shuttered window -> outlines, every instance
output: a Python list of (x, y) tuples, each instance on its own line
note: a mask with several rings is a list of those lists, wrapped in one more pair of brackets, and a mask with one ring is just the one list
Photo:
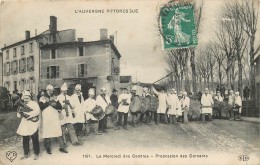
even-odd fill
[(59, 78), (59, 66), (51, 66), (47, 67), (47, 78), (50, 79)]
[(31, 57), (27, 57), (27, 70), (30, 71), (34, 71), (34, 60), (33, 56), (29, 56)]
[(78, 68), (77, 66), (78, 70), (78, 76), (79, 78), (84, 77), (88, 76), (87, 75), (87, 64), (83, 63), (84, 64), (78, 64)]

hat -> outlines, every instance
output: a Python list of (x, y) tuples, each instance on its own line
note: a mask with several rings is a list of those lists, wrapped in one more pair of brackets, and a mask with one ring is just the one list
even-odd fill
[(148, 91), (148, 89), (149, 88), (145, 87), (144, 86), (143, 91)]
[(186, 95), (187, 95), (187, 92), (185, 91), (181, 94)]
[(75, 87), (76, 90), (81, 90), (81, 85), (79, 84), (78, 83)]
[(60, 89), (61, 91), (65, 91), (68, 90), (66, 82), (65, 84), (64, 82)]
[(205, 91), (209, 91), (209, 89), (207, 88), (205, 88)]
[(22, 92), (22, 98), (20, 99), (24, 99), (25, 96), (31, 96), (30, 92), (26, 90)]
[(90, 88), (88, 92), (90, 95), (95, 95), (95, 92), (93, 88)]
[(54, 88), (50, 83), (48, 86), (47, 84), (46, 90), (54, 90)]
[(102, 86), (101, 91), (106, 91), (106, 89), (107, 88), (103, 87)]
[(231, 92), (235, 92), (232, 90), (228, 91)]
[(182, 94), (180, 93), (179, 92), (178, 97), (182, 97)]
[(235, 95), (239, 95), (239, 94), (238, 90), (236, 93), (235, 91)]
[(136, 91), (137, 90), (137, 86), (136, 85), (132, 87), (132, 91)]
[(217, 93), (220, 93), (220, 91), (217, 91)]
[(115, 89), (112, 90), (113, 93), (118, 91)]

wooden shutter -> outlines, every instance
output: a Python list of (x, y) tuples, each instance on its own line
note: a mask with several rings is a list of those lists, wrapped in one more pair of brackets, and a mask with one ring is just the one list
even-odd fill
[(88, 70), (88, 68), (87, 64), (84, 64), (84, 76), (82, 77), (87, 76), (88, 72), (87, 68)]
[(4, 76), (7, 76), (7, 67), (6, 69), (7, 65), (6, 62), (5, 64), (4, 62)]
[(56, 78), (59, 78), (59, 66), (56, 66)]
[(47, 67), (47, 78), (50, 78), (50, 67)]

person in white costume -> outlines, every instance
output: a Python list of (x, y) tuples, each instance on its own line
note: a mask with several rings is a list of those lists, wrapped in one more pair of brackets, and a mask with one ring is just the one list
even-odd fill
[[(127, 126), (128, 118), (129, 107), (131, 100), (131, 96), (132, 95), (128, 94), (128, 90), (127, 88), (123, 88), (123, 93), (119, 95), (118, 104), (119, 102), (118, 113), (118, 126), (121, 126), (125, 129), (128, 130)], [(124, 117), (124, 121), (123, 126), (122, 123), (122, 116)]]
[(73, 146), (83, 145), (82, 144), (78, 139), (75, 132), (73, 125), (75, 123), (74, 116), (75, 118), (74, 105), (72, 102), (71, 97), (67, 95), (67, 89), (68, 91), (67, 84), (65, 83), (61, 86), (60, 91), (61, 89), (61, 94), (57, 96), (57, 98), (61, 104), (62, 108), (61, 115), (62, 113), (62, 117), (60, 120), (60, 124), (61, 124), (63, 140), (65, 144), (66, 145), (67, 145), (66, 136), (66, 129), (67, 129)]
[(171, 89), (170, 94), (168, 96), (169, 109), (167, 113), (169, 116), (170, 120), (170, 124), (176, 124), (177, 108), (179, 99), (178, 101), (178, 97), (176, 93), (176, 91), (173, 87), (173, 89)]
[(75, 87), (75, 93), (71, 96), (71, 100), (75, 107), (74, 109), (75, 117), (74, 119), (75, 123), (73, 124), (76, 134), (78, 138), (82, 137), (83, 133), (83, 124), (85, 121), (85, 119), (83, 107), (84, 99), (81, 92), (81, 85), (79, 84), (78, 83)]
[(187, 95), (187, 93), (188, 92), (184, 91), (182, 93), (181, 105), (183, 116), (183, 123), (187, 124), (188, 122), (188, 115), (190, 104), (190, 99)]
[(94, 122), (98, 120), (92, 115), (94, 114), (91, 114), (91, 111), (95, 108), (97, 104), (96, 105), (96, 100), (94, 99), (95, 93), (94, 89), (92, 87), (88, 92), (89, 98), (85, 100), (83, 104), (83, 108), (85, 113), (85, 119), (87, 124), (86, 129), (86, 134), (89, 135), (91, 131), (92, 128), (93, 131), (95, 136), (96, 135), (101, 135), (101, 133), (97, 132), (97, 131), (94, 127)]
[[(104, 88), (101, 88), (101, 94), (97, 96), (96, 100), (96, 104), (102, 108), (105, 113), (105, 111), (106, 107), (111, 104), (111, 102), (110, 98), (107, 94), (107, 92), (106, 88), (102, 87)], [(105, 115), (99, 122), (98, 129), (99, 133), (107, 133), (107, 115)]]
[(209, 121), (213, 120), (212, 119), (212, 107), (214, 104), (214, 102), (211, 94), (209, 94), (209, 89), (207, 88), (205, 88), (204, 93), (201, 98), (201, 108), (202, 122), (206, 121), (205, 120), (205, 115), (208, 115)]
[(61, 115), (61, 111), (62, 107), (56, 96), (55, 97), (53, 93), (54, 89), (53, 87), (50, 83), (46, 88), (46, 92), (45, 95), (40, 97), (39, 101), (39, 105), (42, 111), (42, 126), (41, 124), (42, 130), (42, 138), (44, 138), (44, 142), (45, 150), (46, 148), (48, 154), (52, 154), (51, 149), (51, 138), (58, 138), (59, 144), (60, 152), (64, 153), (68, 153), (68, 152), (62, 138), (62, 131), (61, 129), (59, 115)]
[(156, 116), (155, 119), (155, 123), (158, 124), (159, 124), (160, 120), (160, 116), (163, 116), (164, 123), (168, 124), (167, 116), (166, 111), (168, 104), (167, 99), (167, 95), (164, 90), (165, 89), (161, 89), (159, 93), (152, 85), (152, 91), (158, 96), (159, 104), (157, 111), (157, 115), (154, 116)]
[[(24, 102), (32, 111), (28, 112), (19, 112), (17, 113), (17, 117), (22, 118), (19, 126), (17, 130), (17, 134), (22, 136), (23, 138), (23, 144), (24, 156), (20, 158), (23, 159), (30, 157), (29, 156), (29, 143), (30, 137), (31, 137), (33, 145), (34, 155), (34, 160), (36, 160), (38, 159), (39, 151), (40, 151), (39, 144), (39, 139), (38, 130), (40, 121), (39, 120), (35, 122), (31, 120), (32, 118), (40, 115), (40, 108), (37, 102), (31, 100), (31, 96), (29, 91), (24, 91), (22, 94), (22, 99)], [(26, 115), (26, 116), (24, 115), (25, 113)]]
[[(234, 107), (238, 108), (238, 110), (234, 115), (235, 120), (242, 120), (241, 116), (242, 108), (242, 100), (240, 96), (239, 97), (239, 92), (235, 92), (235, 96)], [(238, 118), (237, 119), (235, 118), (237, 115)]]

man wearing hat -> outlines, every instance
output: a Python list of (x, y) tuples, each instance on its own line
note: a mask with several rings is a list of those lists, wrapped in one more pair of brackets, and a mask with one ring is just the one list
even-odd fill
[[(110, 97), (111, 104), (115, 107), (116, 111), (117, 110), (119, 106), (118, 102), (118, 98), (117, 91), (118, 90), (114, 89), (113, 88), (112, 93)], [(117, 113), (116, 113), (111, 116), (112, 122), (114, 125), (114, 129), (118, 129), (117, 124), (118, 126), (117, 121)]]
[(29, 120), (32, 119), (34, 117), (38, 117), (40, 114), (40, 108), (37, 102), (31, 100), (31, 96), (29, 91), (24, 91), (22, 95), (22, 99), (24, 102), (32, 111), (28, 112), (19, 112), (17, 113), (17, 117), (22, 118), (19, 126), (17, 132), (17, 134), (21, 135), (23, 138), (23, 144), (24, 156), (20, 158), (23, 159), (30, 157), (29, 156), (29, 143), (30, 137), (31, 137), (33, 144), (34, 156), (34, 160), (38, 159), (39, 151), (39, 138), (38, 136), (39, 120), (35, 122), (36, 121)]
[(62, 134), (65, 145), (67, 143), (66, 138), (66, 129), (67, 129), (73, 146), (83, 145), (82, 144), (78, 139), (75, 132), (73, 125), (75, 123), (74, 116), (75, 118), (74, 106), (75, 108), (74, 103), (72, 103), (71, 97), (67, 95), (67, 89), (68, 91), (67, 84), (65, 83), (61, 86), (60, 91), (61, 89), (61, 94), (57, 96), (57, 98), (61, 104), (62, 108), (62, 110), (61, 112), (63, 116), (63, 119), (60, 120), (62, 130)]
[(75, 117), (74, 119), (75, 123), (73, 125), (75, 129), (76, 134), (78, 138), (82, 136), (83, 134), (82, 135), (83, 124), (85, 121), (85, 119), (83, 107), (84, 99), (81, 92), (81, 85), (79, 84), (78, 83), (75, 87), (75, 93), (71, 96), (71, 100), (73, 103), (75, 107), (74, 106)]
[[(131, 97), (128, 93), (128, 89), (127, 88), (123, 88), (123, 93), (119, 95), (119, 101), (118, 99), (119, 104), (118, 113), (118, 126), (121, 126), (125, 129), (128, 130), (127, 126), (128, 118), (129, 106), (131, 101)], [(124, 121), (123, 126), (122, 123), (122, 116), (124, 116)]]
[(173, 87), (173, 89), (171, 89), (170, 94), (168, 96), (169, 109), (167, 113), (169, 116), (170, 120), (170, 124), (176, 124), (176, 120), (177, 110), (176, 112), (178, 102), (179, 100), (178, 101), (178, 96), (176, 95), (176, 91)]
[[(97, 96), (96, 100), (96, 104), (102, 108), (105, 113), (105, 111), (106, 107), (111, 104), (110, 98), (108, 97), (106, 88), (102, 87), (104, 88), (101, 88), (101, 94)], [(98, 129), (99, 133), (107, 133), (107, 115), (105, 115), (99, 122)]]
[(214, 104), (214, 102), (212, 98), (211, 94), (209, 94), (209, 89), (207, 88), (205, 88), (204, 93), (202, 96), (201, 101), (201, 110), (202, 118), (202, 122), (205, 122), (205, 115), (208, 115), (209, 121), (213, 120), (212, 119), (212, 107)]
[(93, 115), (92, 113), (91, 115), (91, 111), (95, 108), (97, 104), (96, 105), (96, 100), (94, 99), (95, 93), (94, 89), (92, 87), (90, 90), (89, 88), (88, 94), (89, 98), (85, 100), (83, 104), (83, 108), (85, 112), (85, 117), (87, 125), (86, 128), (86, 134), (89, 135), (91, 131), (91, 129), (92, 129), (95, 135), (101, 135), (101, 133), (97, 132), (94, 127), (94, 121), (98, 121), (97, 120)]
[(54, 89), (53, 87), (50, 83), (46, 88), (46, 92), (45, 95), (41, 96), (39, 100), (39, 104), (42, 111), (42, 138), (44, 138), (44, 142), (45, 150), (46, 148), (48, 154), (52, 154), (51, 149), (51, 138), (58, 138), (59, 144), (60, 152), (64, 153), (68, 153), (67, 149), (66, 151), (66, 146), (63, 141), (62, 136), (62, 132), (60, 122), (59, 115), (61, 115), (61, 111), (62, 107), (56, 96), (55, 97), (53, 93)]
[(228, 99), (229, 113), (229, 117), (230, 121), (232, 118), (233, 112), (232, 114), (232, 109), (234, 105), (235, 99), (234, 91), (232, 90), (230, 90), (229, 93)]
[(160, 117), (163, 116), (163, 120), (165, 121), (162, 121), (166, 124), (168, 124), (168, 121), (166, 111), (168, 103), (167, 100), (168, 102), (167, 97), (167, 95), (164, 90), (164, 88), (161, 89), (159, 93), (152, 85), (152, 91), (158, 96), (159, 104), (157, 111), (158, 112), (154, 114), (156, 115), (155, 118), (155, 123), (158, 124), (159, 124), (160, 120)]
[[(242, 100), (240, 96), (239, 97), (239, 92), (235, 92), (235, 93), (234, 107), (235, 107), (239, 110), (235, 112), (234, 111), (234, 119), (237, 120), (242, 120), (241, 116), (242, 108)], [(236, 116), (237, 114), (238, 119), (235, 118)]]

